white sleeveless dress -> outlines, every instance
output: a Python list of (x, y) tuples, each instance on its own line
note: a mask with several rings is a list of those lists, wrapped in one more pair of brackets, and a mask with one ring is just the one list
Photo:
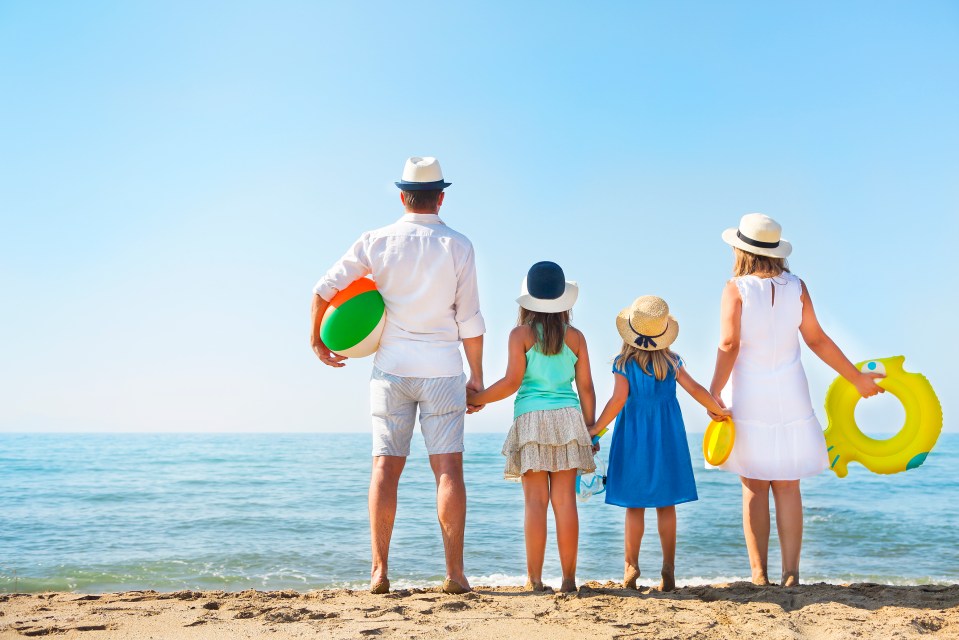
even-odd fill
[(807, 379), (800, 358), (799, 328), (802, 314), (802, 287), (800, 279), (788, 272), (774, 278), (745, 276), (734, 279), (742, 299), (741, 339), (739, 352), (731, 377), (731, 408), (736, 429), (735, 441), (730, 457), (719, 468), (747, 478), (765, 480), (794, 480), (818, 474), (829, 467), (824, 435), (811, 403)]

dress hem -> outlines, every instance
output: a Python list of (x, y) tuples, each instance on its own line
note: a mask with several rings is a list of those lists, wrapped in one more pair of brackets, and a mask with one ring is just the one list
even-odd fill
[(620, 502), (612, 501), (607, 497), (605, 503), (610, 505), (617, 506), (624, 508), (663, 508), (691, 502), (698, 501), (698, 493), (692, 497), (685, 497), (676, 501), (672, 501), (668, 504), (646, 504), (642, 505), (634, 504), (623, 504)]

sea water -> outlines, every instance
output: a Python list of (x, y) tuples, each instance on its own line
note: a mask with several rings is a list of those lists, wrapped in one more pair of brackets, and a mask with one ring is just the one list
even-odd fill
[[(371, 460), (368, 434), (144, 435), (0, 435), (0, 591), (74, 590), (88, 592), (140, 589), (269, 589), (360, 588), (367, 584), (370, 560), (366, 498)], [(804, 581), (899, 583), (959, 582), (959, 434), (944, 434), (922, 468), (891, 476), (876, 475), (855, 464), (843, 480), (828, 471), (803, 483), (805, 511), (802, 574)], [(474, 585), (521, 585), (525, 580), (522, 491), (519, 484), (502, 480), (502, 434), (467, 434), (465, 459), (468, 505), (465, 557), (467, 573)], [(732, 581), (750, 575), (741, 524), (740, 480), (731, 474), (702, 469), (701, 435), (689, 434), (700, 500), (678, 507), (677, 576), (681, 584)], [(435, 512), (435, 483), (418, 434), (401, 481), (389, 571), (395, 587), (437, 585), (444, 576), (443, 549)], [(580, 506), (579, 581), (617, 579), (622, 575), (623, 509), (604, 504), (601, 495)], [(658, 580), (660, 557), (654, 510), (649, 511), (641, 558), (644, 584)], [(551, 523), (544, 575), (557, 586), (560, 574)], [(778, 550), (774, 524), (770, 558), (770, 575), (778, 574)]]

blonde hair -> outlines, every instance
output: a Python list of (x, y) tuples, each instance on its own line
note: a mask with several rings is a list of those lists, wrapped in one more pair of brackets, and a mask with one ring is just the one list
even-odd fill
[(640, 349), (628, 343), (624, 342), (620, 353), (614, 360), (615, 367), (623, 371), (630, 360), (634, 360), (642, 371), (648, 375), (652, 375), (659, 381), (666, 379), (670, 372), (678, 369), (680, 360), (679, 356), (668, 348), (652, 351)]
[(735, 259), (733, 269), (733, 276), (758, 275), (762, 277), (774, 277), (786, 272), (790, 272), (786, 259), (755, 254), (743, 250), (737, 247), (733, 247)]
[[(537, 334), (537, 342), (535, 346), (543, 355), (555, 355), (561, 353), (564, 343), (566, 330), (570, 323), (570, 311), (566, 311), (553, 313), (533, 311), (520, 307), (517, 326), (530, 326)], [(542, 329), (537, 331), (537, 326)]]

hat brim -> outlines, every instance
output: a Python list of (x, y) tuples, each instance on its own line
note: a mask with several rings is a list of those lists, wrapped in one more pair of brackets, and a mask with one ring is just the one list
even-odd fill
[(403, 180), (395, 182), (395, 185), (400, 189), (406, 191), (433, 190), (441, 190), (451, 186), (452, 183), (442, 180), (430, 182), (408, 182)]
[(578, 297), (578, 286), (576, 282), (566, 281), (566, 286), (562, 295), (554, 299), (544, 299), (536, 298), (528, 293), (521, 294), (515, 301), (522, 307), (530, 311), (548, 313), (558, 313), (572, 309)]
[(780, 239), (779, 246), (772, 248), (757, 247), (749, 244), (740, 239), (737, 234), (738, 228), (726, 229), (722, 234), (723, 241), (732, 246), (752, 254), (778, 258), (787, 258), (792, 252), (792, 244), (784, 239)]
[(630, 308), (625, 308), (617, 315), (616, 322), (617, 329), (625, 343), (638, 349), (646, 351), (654, 351), (666, 349), (673, 344), (678, 336), (679, 330), (679, 325), (674, 316), (668, 315), (668, 325), (664, 334), (652, 339), (656, 346), (640, 346), (636, 344), (636, 339), (640, 336), (629, 326)]

